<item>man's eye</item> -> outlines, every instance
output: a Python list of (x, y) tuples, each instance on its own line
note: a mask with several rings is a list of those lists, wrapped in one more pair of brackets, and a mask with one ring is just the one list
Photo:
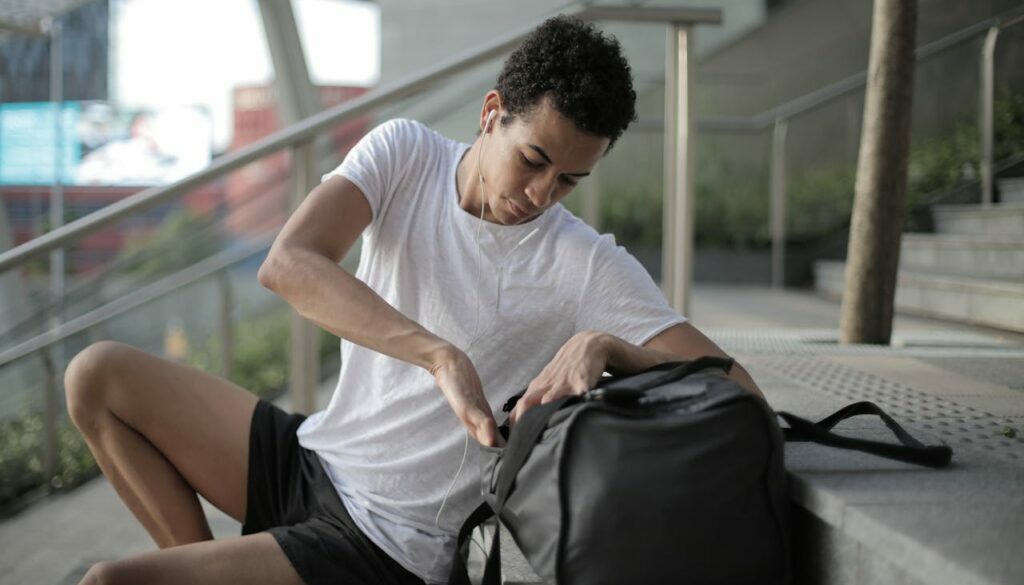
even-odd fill
[(534, 162), (529, 159), (524, 155), (520, 154), (521, 160), (528, 166), (532, 168), (538, 168), (544, 165), (541, 163)]
[(561, 177), (562, 182), (569, 186), (573, 186), (577, 185), (578, 181), (569, 177), (565, 176)]

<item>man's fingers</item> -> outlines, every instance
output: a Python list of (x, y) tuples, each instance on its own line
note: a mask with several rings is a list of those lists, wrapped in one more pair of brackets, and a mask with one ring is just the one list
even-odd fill
[(517, 402), (515, 407), (510, 415), (510, 424), (515, 424), (525, 411), (525, 410), (539, 402), (539, 395), (535, 393), (530, 393), (528, 392), (521, 397)]
[(474, 438), (481, 444), (490, 447), (504, 447), (504, 442), (503, 438), (498, 431), (496, 422), (491, 418), (478, 425), (475, 428)]

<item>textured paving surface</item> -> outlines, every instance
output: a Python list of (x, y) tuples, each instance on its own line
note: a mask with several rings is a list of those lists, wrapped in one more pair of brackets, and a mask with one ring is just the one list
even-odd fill
[(945, 358), (922, 358), (927, 362), (944, 369), (970, 378), (986, 381), (993, 384), (1005, 386), (1010, 389), (1024, 393), (1024, 360), (1012, 357), (1004, 358), (972, 358), (949, 357)]

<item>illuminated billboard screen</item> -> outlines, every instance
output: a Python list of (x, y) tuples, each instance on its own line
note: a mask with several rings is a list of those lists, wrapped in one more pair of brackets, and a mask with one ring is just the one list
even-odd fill
[(211, 160), (211, 122), (207, 111), (197, 107), (181, 107), (158, 109), (117, 108), (103, 102), (66, 102), (62, 104), (59, 129), (56, 123), (56, 107), (54, 103), (0, 103), (0, 185), (49, 185), (56, 180), (59, 166), (61, 182), (66, 185), (159, 185), (172, 182), (204, 168)]

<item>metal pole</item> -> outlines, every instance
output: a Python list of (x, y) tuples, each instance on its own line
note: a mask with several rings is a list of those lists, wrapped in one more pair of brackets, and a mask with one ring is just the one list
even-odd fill
[(786, 138), (788, 127), (788, 119), (778, 119), (774, 125), (772, 139), (771, 186), (771, 228), (772, 250), (771, 279), (773, 288), (780, 289), (785, 287), (785, 255), (786, 233), (786, 180), (785, 176), (786, 148)]
[(692, 172), (693, 151), (692, 146), (692, 103), (689, 93), (692, 79), (693, 27), (688, 25), (676, 25), (678, 57), (677, 64), (675, 113), (676, 153), (674, 227), (677, 231), (673, 238), (676, 263), (673, 269), (673, 295), (671, 299), (672, 308), (689, 317), (693, 265), (694, 229), (694, 184)]
[[(320, 367), (319, 350), (319, 332), (317, 326), (304, 318), (293, 309), (291, 315), (290, 369), (289, 377), (292, 400), (292, 410), (297, 413), (312, 414), (316, 409), (316, 389)], [(314, 141), (310, 140), (300, 144), (291, 149), (292, 161), (293, 186), (290, 199), (290, 215), (300, 204), (315, 184), (315, 150)]]
[(678, 67), (678, 37), (675, 25), (667, 27), (665, 65), (664, 110), (663, 137), (664, 144), (663, 155), (663, 224), (661, 285), (663, 293), (671, 304), (674, 297), (674, 275), (677, 262), (675, 251), (675, 210), (676, 198), (675, 194), (676, 146), (676, 91)]
[(220, 343), (220, 373), (223, 378), (230, 379), (233, 371), (234, 353), (234, 334), (232, 317), (233, 299), (229, 270), (226, 269), (218, 273), (217, 277), (220, 291), (219, 316), (219, 327), (218, 331)]
[[(51, 94), (55, 107), (55, 153), (54, 162), (55, 168), (54, 179), (51, 187), (50, 230), (56, 229), (62, 226), (64, 217), (63, 164), (64, 139), (63, 130), (62, 35), (60, 22), (54, 21), (51, 30)], [(62, 310), (65, 272), (64, 267), (64, 247), (58, 247), (51, 252), (51, 289), (54, 301), (56, 319), (60, 321)]]
[(982, 190), (982, 203), (987, 206), (993, 203), (994, 113), (994, 56), (997, 39), (1000, 30), (999, 26), (992, 26), (988, 31), (983, 45), (981, 69), (980, 115), (981, 148), (980, 167)]
[[(50, 39), (50, 92), (54, 110), (54, 174), (51, 186), (50, 217), (50, 230), (63, 226), (64, 202), (62, 185), (63, 149), (62, 121), (63, 87), (62, 38), (60, 21), (51, 17), (47, 22)], [(63, 343), (55, 343), (46, 348), (44, 362), (47, 371), (47, 384), (44, 399), (44, 471), (47, 483), (57, 475), (58, 449), (57, 425), (58, 407), (58, 395), (62, 392), (61, 377), (57, 372), (63, 370)], [(50, 252), (50, 302), (49, 320), (51, 328), (58, 327), (62, 322), (64, 283), (64, 248), (57, 248)]]

